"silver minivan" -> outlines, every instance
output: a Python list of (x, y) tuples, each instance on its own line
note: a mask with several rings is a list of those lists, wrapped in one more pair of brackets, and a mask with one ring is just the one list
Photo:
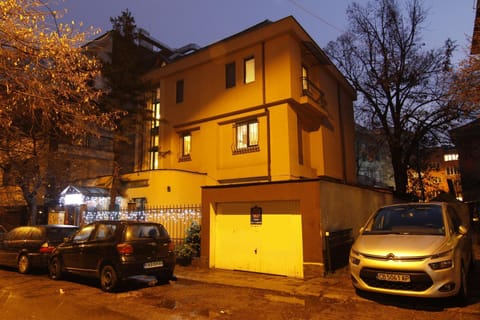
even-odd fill
[(468, 296), (468, 283), (467, 278), (473, 262), (472, 237), (459, 212), (461, 207), (453, 203), (439, 202), (430, 203), (414, 203), (400, 204), (382, 207), (371, 216), (361, 230), (351, 249), (349, 263), (353, 285), (360, 290), (389, 294), (418, 297), (444, 297), (457, 296), (464, 302)]

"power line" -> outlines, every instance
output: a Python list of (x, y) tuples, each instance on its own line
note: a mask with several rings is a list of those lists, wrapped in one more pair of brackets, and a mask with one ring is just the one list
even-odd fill
[(293, 0), (289, 0), (289, 2), (290, 2), (297, 7), (318, 20), (332, 28), (341, 33), (344, 33), (345, 31), (332, 24), (323, 18), (307, 9), (303, 6), (298, 3), (297, 1)]

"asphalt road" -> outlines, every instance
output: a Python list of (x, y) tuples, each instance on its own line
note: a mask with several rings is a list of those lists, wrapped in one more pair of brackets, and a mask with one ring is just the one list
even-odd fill
[[(102, 292), (96, 281), (73, 277), (59, 281), (50, 280), (45, 273), (39, 272), (23, 276), (12, 269), (0, 268), (0, 320), (33, 319), (39, 320), (48, 319), (60, 320), (91, 319), (119, 320), (128, 319), (290, 319), (433, 319), (439, 320), (448, 319), (480, 320), (480, 294), (473, 297), (467, 307), (459, 307), (444, 300), (436, 301), (370, 295), (360, 296), (346, 284), (339, 285), (346, 280), (341, 277), (334, 277), (330, 287), (325, 288), (324, 294), (318, 295), (290, 294), (281, 290), (257, 288), (209, 282), (184, 278), (179, 268), (179, 280), (166, 285), (154, 285), (149, 277), (133, 279), (120, 292), (111, 294)], [(237, 275), (237, 276), (260, 281), (263, 275)]]

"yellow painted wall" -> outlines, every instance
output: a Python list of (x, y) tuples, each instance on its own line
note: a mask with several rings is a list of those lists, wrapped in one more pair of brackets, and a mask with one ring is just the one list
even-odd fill
[(128, 201), (133, 199), (146, 197), (148, 206), (170, 205), (189, 204), (197, 204), (201, 203), (201, 186), (206, 184), (207, 176), (200, 174), (195, 174), (187, 172), (167, 170), (158, 170), (154, 171), (149, 171), (130, 174), (122, 176), (122, 179), (130, 181), (133, 183), (141, 181), (146, 181), (148, 185), (140, 187), (129, 187), (124, 198)]

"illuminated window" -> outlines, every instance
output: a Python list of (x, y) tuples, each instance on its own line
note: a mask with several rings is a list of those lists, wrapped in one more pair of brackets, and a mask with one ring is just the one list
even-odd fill
[(258, 122), (256, 119), (254, 120), (238, 123), (235, 126), (235, 135), (236, 139), (235, 146), (235, 153), (249, 152), (254, 151), (259, 151), (258, 141), (259, 142)]
[(458, 154), (445, 154), (444, 157), (444, 161), (454, 161), (458, 160)]
[(308, 71), (308, 69), (304, 66), (302, 66), (302, 89), (304, 93), (307, 92), (308, 92), (309, 88)]
[(225, 65), (225, 72), (226, 84), (226, 88), (231, 88), (235, 86), (236, 82), (235, 62), (232, 62)]
[(158, 88), (152, 93), (152, 98), (150, 110), (151, 111), (150, 128), (150, 142), (149, 149), (150, 155), (149, 153), (150, 163), (150, 169), (158, 169), (158, 163), (159, 141), (159, 135), (160, 131), (159, 129), (161, 117), (160, 106), (160, 88)]
[(182, 161), (187, 161), (191, 160), (191, 149), (192, 137), (190, 132), (186, 133), (181, 134), (181, 156), (179, 160)]
[(251, 57), (244, 60), (244, 83), (247, 84), (255, 81), (255, 61), (254, 57)]

